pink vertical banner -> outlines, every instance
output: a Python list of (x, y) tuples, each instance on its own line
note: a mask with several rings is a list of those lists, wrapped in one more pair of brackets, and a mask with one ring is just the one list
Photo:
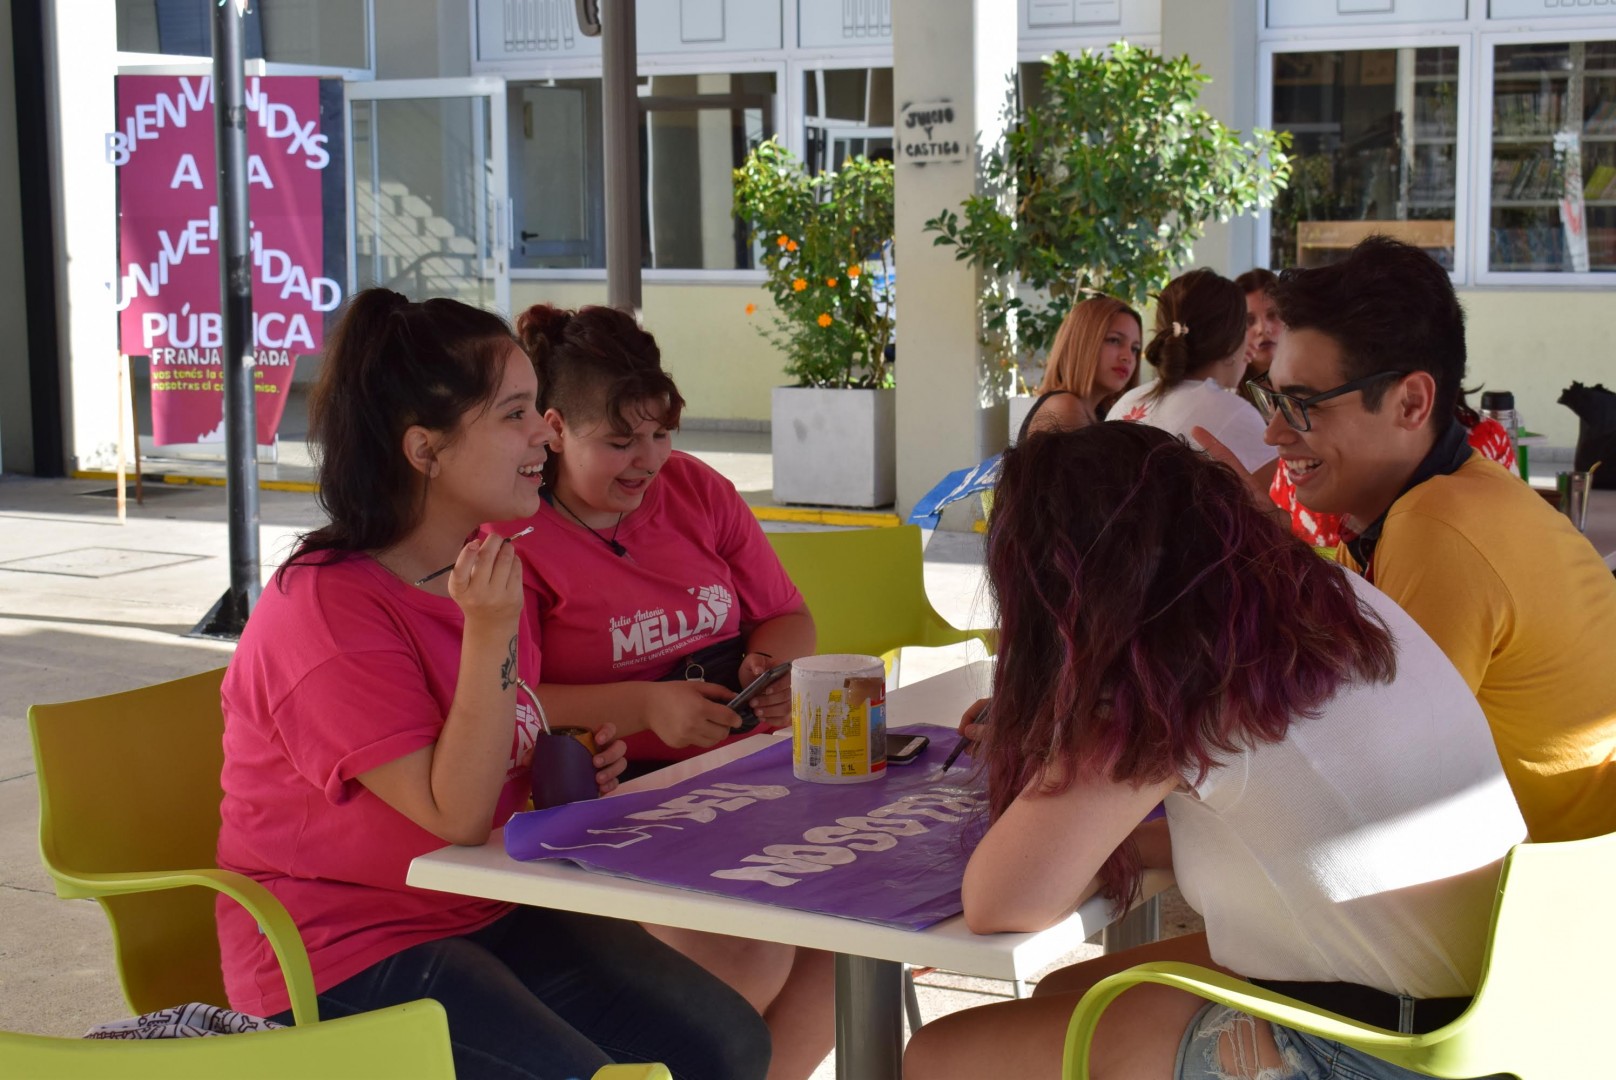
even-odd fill
[[(108, 137), (108, 156), (118, 169), (119, 241), (119, 333), (122, 352), (150, 357), (153, 436), (158, 445), (223, 441), (223, 371), (218, 209), (212, 83), (209, 77), (119, 76), (116, 81), (117, 130)], [(252, 284), (256, 442), (271, 443), (283, 415), (297, 357), (321, 350), (326, 316), (341, 304), (345, 229), (341, 82), (317, 77), (287, 76), (247, 78), (248, 178)]]

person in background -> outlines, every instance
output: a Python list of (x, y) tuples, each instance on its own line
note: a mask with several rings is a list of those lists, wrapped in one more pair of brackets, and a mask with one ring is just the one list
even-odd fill
[[(672, 448), (684, 403), (653, 338), (629, 313), (595, 305), (572, 311), (541, 303), (520, 314), (517, 333), (544, 382), (540, 408), (554, 430), (543, 498), (529, 516), (492, 527), (507, 536), (531, 525), (534, 532), (513, 542), (526, 570), (526, 619), (545, 677), (537, 692), (553, 726), (590, 726), (610, 720), (627, 739), (631, 773), (690, 756), (731, 736), (741, 718), (725, 704), (738, 688), (771, 669), (815, 651), (813, 616), (778, 560), (752, 511), (729, 481), (700, 460)], [(815, 950), (650, 925), (646, 928), (739, 990), (768, 1023), (773, 1042), (772, 1078), (806, 1078), (834, 1046), (832, 954)], [(790, 678), (786, 674), (751, 702), (763, 731), (790, 723)]]
[(1245, 349), (1246, 370), (1240, 385), (1267, 372), (1272, 362), (1274, 348), (1283, 327), (1273, 303), (1271, 292), (1278, 279), (1272, 271), (1264, 268), (1254, 268), (1235, 278), (1235, 284), (1244, 292), (1247, 311)]
[(1098, 294), (1075, 305), (1065, 317), (1050, 348), (1037, 398), (1023, 421), (1018, 440), (1036, 432), (1074, 429), (1103, 420), (1118, 396), (1137, 385), (1143, 326), (1138, 313), (1122, 301)]
[[(1268, 422), (1265, 439), (1279, 451), (1302, 505), (1345, 518), (1346, 540), (1339, 557), (1399, 604), (1435, 640), (1478, 698), (1533, 841), (1579, 839), (1616, 831), (1616, 589), (1616, 581), (1586, 538), (1520, 479), (1471, 449), (1457, 414), (1465, 372), (1464, 314), (1447, 271), (1418, 248), (1386, 237), (1369, 237), (1335, 265), (1285, 272), (1274, 293), (1285, 330), (1267, 380), (1253, 384)], [(1220, 460), (1238, 470), (1241, 464), (1207, 433), (1197, 433)], [(1253, 496), (1269, 506), (1268, 481), (1255, 478)]]
[[(1046, 976), (1032, 998), (973, 1008), (931, 1021), (913, 1035), (903, 1063), (906, 1080), (1059, 1076), (1068, 1021), (1084, 987), (1101, 975), (1152, 958), (1211, 964), (1332, 1011), (1396, 1030), (1401, 996), (1412, 998), (1413, 1031), (1435, 1030), (1461, 1013), (1478, 985), (1501, 859), (1526, 833), (1482, 715), (1463, 681), (1414, 621), (1362, 579), (1314, 555), (1254, 505), (1237, 476), (1166, 433), (1143, 425), (1108, 423), (1031, 439), (1006, 451), (985, 562), (1002, 624), (990, 724), (974, 729), (992, 822), (967, 863), (962, 894), (966, 922), (975, 933), (1035, 931), (1056, 923), (1096, 892), (1123, 906), (1137, 894), (1145, 868), (1170, 867), (1208, 932), (1117, 953)], [(1267, 1022), (1169, 987), (1141, 986), (1123, 995), (1103, 1013), (1090, 1058), (1095, 1076), (1132, 1078), (1301, 1077), (1413, 1078), (1356, 1050)], [(1166, 819), (1144, 820), (1163, 801)]]
[[(260, 881), (287, 907), (307, 948), (323, 1019), (361, 1013), (430, 996), (444, 1005), (459, 1077), (540, 1078), (587, 1076), (610, 1062), (666, 1062), (677, 1077), (757, 1080), (769, 1066), (768, 1032), (742, 996), (633, 923), (410, 888), (405, 875), (411, 859), (449, 844), (480, 844), (527, 801), (538, 714), (523, 693), (538, 677), (538, 651), (523, 613), (522, 568), (510, 544), (497, 532), (466, 542), (482, 521), (530, 515), (538, 506), (540, 474), (552, 432), (539, 409), (536, 371), (501, 318), (446, 298), (413, 303), (395, 292), (372, 288), (353, 297), (329, 342), (311, 404), (313, 442), (319, 447), (319, 499), (330, 523), (303, 536), (252, 614), (222, 685), (224, 755), (218, 864)], [(232, 1008), (290, 1023), (288, 994), (269, 942), (244, 908), (221, 896), (217, 910), (223, 974)], [(599, 790), (615, 788), (626, 750), (609, 715), (591, 721)]]
[(1246, 306), (1238, 285), (1204, 267), (1178, 276), (1161, 292), (1156, 306), (1154, 334), (1144, 356), (1157, 368), (1158, 378), (1124, 393), (1112, 410), (1108, 419), (1143, 423), (1189, 438), (1194, 427), (1206, 429), (1236, 453), (1247, 470), (1269, 477), (1276, 466), (1275, 451), (1264, 444), (1262, 420), (1251, 404), (1234, 392), (1245, 368)]

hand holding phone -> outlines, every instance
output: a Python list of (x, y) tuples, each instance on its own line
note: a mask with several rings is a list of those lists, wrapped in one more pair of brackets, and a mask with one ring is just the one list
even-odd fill
[(759, 718), (748, 705), (750, 701), (784, 675), (790, 671), (791, 663), (788, 661), (769, 668), (756, 678), (727, 703), (727, 707), (736, 712), (741, 717), (742, 723), (733, 730), (737, 734), (742, 734), (752, 731), (759, 724)]

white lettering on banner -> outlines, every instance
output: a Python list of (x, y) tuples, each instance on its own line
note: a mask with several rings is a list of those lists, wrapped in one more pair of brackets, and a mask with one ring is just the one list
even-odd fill
[(202, 191), (202, 170), (197, 169), (197, 161), (196, 154), (180, 154), (178, 165), (175, 165), (175, 176), (167, 182), (171, 189), (185, 186)]
[(260, 155), (249, 155), (247, 173), (249, 187), (256, 184), (268, 189), (274, 189), (275, 185)]
[[(142, 142), (158, 139), (166, 128), (186, 128), (192, 113), (209, 110), (213, 99), (211, 77), (197, 79), (180, 78), (181, 93), (177, 96), (164, 93), (156, 93), (152, 100), (135, 105), (123, 130), (106, 134), (106, 155), (109, 163), (120, 166), (126, 163)], [(257, 115), (259, 124), (272, 140), (290, 140), (284, 151), (288, 155), (302, 155), (306, 168), (323, 171), (330, 163), (329, 137), (318, 132), (318, 117), (300, 123), (293, 106), (272, 101), (259, 78), (252, 78), (245, 85), (245, 102), (250, 113)], [(261, 161), (255, 166), (249, 158), (249, 182), (273, 186)], [(196, 172), (196, 163), (192, 159), (187, 179)]]
[(686, 820), (701, 823), (707, 823), (715, 820), (719, 811), (731, 812), (753, 804), (760, 799), (767, 800), (782, 798), (789, 794), (789, 788), (779, 785), (743, 785), (721, 782), (708, 788), (696, 789), (686, 795), (673, 798), (653, 808), (627, 815), (625, 820), (645, 820), (649, 821)]
[[(141, 317), (142, 343), (148, 355), (156, 348), (190, 349), (194, 347), (215, 348), (222, 346), (222, 319), (218, 312), (192, 312), (188, 303), (178, 312), (144, 312)], [(258, 313), (253, 312), (253, 342), (274, 351), (299, 349), (311, 353), (316, 348), (307, 316), (297, 312), (287, 315), (276, 312)], [(132, 274), (139, 268), (131, 267)]]
[(897, 845), (896, 836), (912, 836), (928, 832), (931, 827), (912, 818), (923, 817), (946, 823), (956, 823), (977, 809), (985, 799), (980, 794), (957, 791), (913, 794), (871, 811), (864, 817), (837, 818), (836, 827), (822, 826), (808, 830), (803, 837), (806, 844), (778, 844), (765, 846), (760, 854), (745, 856), (741, 861), (752, 865), (712, 872), (711, 877), (728, 880), (755, 881), (777, 887), (788, 887), (798, 883), (802, 877), (855, 861), (857, 851), (880, 851)]
[[(166, 229), (157, 231), (160, 249), (157, 262), (146, 264), (130, 263), (123, 279), (119, 311), (140, 295), (156, 296), (169, 280), (171, 268), (182, 263), (188, 255), (210, 255), (209, 242), (217, 239), (217, 205), (210, 207), (208, 219), (190, 219), (175, 239)], [(279, 297), (284, 300), (296, 296), (305, 300), (315, 312), (329, 312), (341, 305), (342, 289), (334, 279), (309, 273), (295, 264), (286, 252), (264, 246), (262, 232), (255, 229), (249, 238), (254, 264), (259, 267), (264, 284), (283, 285)], [(296, 314), (297, 327), (290, 328), (283, 340), (259, 342), (270, 347), (291, 347), (306, 338), (313, 348), (306, 317)], [(153, 344), (150, 320), (156, 316), (147, 312), (142, 323), (147, 327), (145, 345), (149, 349)], [(184, 171), (184, 161), (189, 160), (193, 171), (196, 167), (192, 155), (183, 155), (180, 171)], [(218, 345), (219, 341), (204, 341), (203, 345)]]

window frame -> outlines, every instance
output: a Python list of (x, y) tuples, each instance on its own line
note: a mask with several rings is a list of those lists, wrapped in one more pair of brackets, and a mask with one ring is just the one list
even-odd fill
[[(725, 60), (723, 56), (703, 57), (698, 60), (683, 56), (664, 59), (641, 56), (636, 75), (646, 77), (773, 73), (776, 87), (771, 120), (776, 136), (783, 136), (785, 115), (783, 85), (788, 65), (785, 60), (763, 61), (754, 58), (744, 61)], [(766, 271), (759, 269), (644, 268), (641, 272), (643, 282), (650, 284), (758, 284), (766, 280)], [(505, 62), (500, 65), (500, 75), (511, 85), (548, 80), (601, 80), (603, 72), (598, 62), (569, 60), (531, 65), (518, 69)], [(513, 266), (509, 272), (512, 281), (605, 282), (607, 274), (606, 268), (517, 268)]]
[[(1591, 289), (1616, 287), (1616, 271), (1550, 271), (1492, 270), (1490, 266), (1490, 234), (1493, 205), (1491, 175), (1493, 156), (1492, 106), (1494, 99), (1496, 50), (1501, 46), (1603, 41), (1616, 42), (1616, 17), (1594, 26), (1553, 26), (1544, 30), (1542, 22), (1534, 24), (1532, 29), (1491, 30), (1483, 36), (1476, 92), (1477, 101), (1487, 101), (1488, 109), (1476, 109), (1477, 175), (1486, 166), (1489, 179), (1481, 191), (1472, 225), (1475, 235), (1477, 258), (1475, 278), (1478, 285), (1518, 288), (1524, 286)], [(1584, 20), (1565, 17), (1563, 22), (1581, 24)]]
[[(1473, 232), (1471, 214), (1475, 156), (1473, 68), (1474, 36), (1466, 25), (1455, 23), (1459, 30), (1436, 33), (1386, 33), (1328, 39), (1318, 34), (1277, 36), (1259, 40), (1257, 52), (1257, 127), (1273, 129), (1274, 56), (1281, 54), (1458, 47), (1459, 67), (1455, 146), (1454, 264), (1449, 276), (1456, 287), (1470, 284), (1474, 277), (1471, 267)], [(1255, 264), (1272, 269), (1272, 208), (1265, 208), (1256, 215), (1255, 242)]]

